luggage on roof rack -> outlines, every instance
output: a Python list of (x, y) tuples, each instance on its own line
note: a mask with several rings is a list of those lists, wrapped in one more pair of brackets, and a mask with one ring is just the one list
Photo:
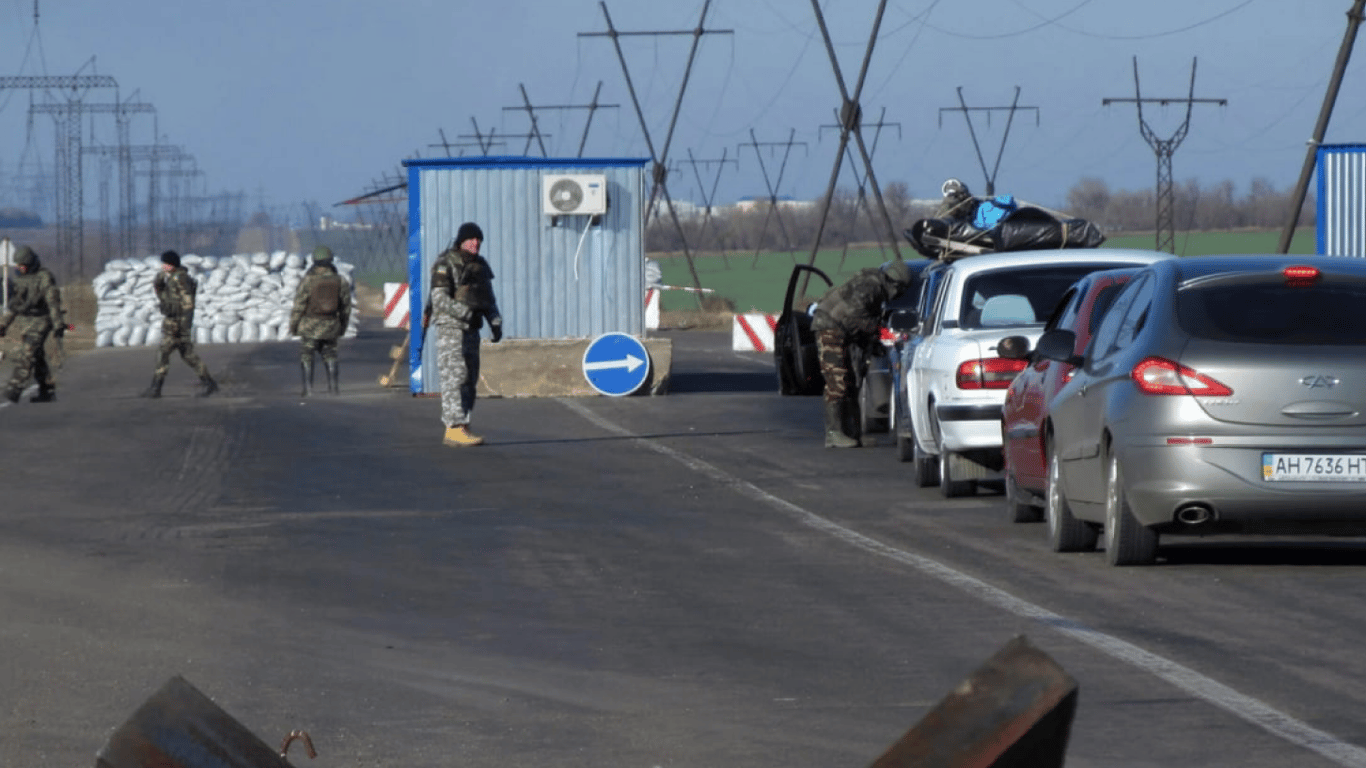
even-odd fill
[(950, 260), (966, 256), (992, 252), (1042, 250), (1066, 248), (1097, 248), (1107, 239), (1098, 226), (1088, 220), (1061, 216), (1037, 206), (1018, 205), (989, 228), (978, 228), (970, 218), (921, 218), (904, 231), (906, 238), (921, 255), (931, 259)]

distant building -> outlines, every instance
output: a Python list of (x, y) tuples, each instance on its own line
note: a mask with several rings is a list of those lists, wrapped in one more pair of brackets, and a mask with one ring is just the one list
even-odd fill
[(756, 210), (761, 210), (772, 202), (777, 208), (795, 211), (816, 208), (816, 200), (798, 200), (788, 196), (777, 196), (775, 200), (772, 196), (750, 196), (742, 198), (734, 204), (734, 208), (737, 212), (744, 213)]

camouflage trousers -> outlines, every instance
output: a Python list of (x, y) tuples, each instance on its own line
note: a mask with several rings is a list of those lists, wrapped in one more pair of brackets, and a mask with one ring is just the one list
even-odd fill
[(849, 340), (845, 333), (838, 330), (825, 329), (818, 332), (817, 339), (820, 365), (824, 380), (824, 398), (827, 404), (849, 400), (855, 384), (849, 350)]
[(326, 363), (335, 363), (338, 359), (338, 339), (312, 338), (305, 337), (301, 339), (300, 360), (304, 365), (312, 365), (315, 352)]
[(20, 339), (20, 344), (15, 357), (16, 363), (7, 386), (7, 394), (16, 395), (21, 392), (31, 376), (42, 388), (49, 389), (55, 388), (55, 382), (46, 356), (45, 343), (50, 330), (46, 325), (35, 325), (35, 327), (24, 331)]
[(209, 377), (209, 372), (206, 365), (196, 353), (192, 335), (187, 330), (182, 333), (163, 335), (158, 351), (154, 376), (159, 379), (164, 379), (169, 371), (171, 354), (178, 351), (181, 357), (196, 373), (202, 379)]
[(469, 424), (471, 413), (474, 406), (480, 366), (480, 335), (477, 329), (464, 329), (448, 325), (437, 325), (437, 362), (441, 385), (441, 418), (446, 427), (451, 427)]

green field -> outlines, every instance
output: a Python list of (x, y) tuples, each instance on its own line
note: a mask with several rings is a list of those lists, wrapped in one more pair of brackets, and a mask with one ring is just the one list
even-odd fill
[[(724, 255), (694, 255), (693, 260), (701, 287), (710, 289), (715, 304), (726, 302), (734, 312), (780, 312), (785, 288), (794, 263), (809, 263), (810, 251), (792, 253), (764, 253), (756, 257), (753, 253)], [(1279, 242), (1280, 231), (1240, 232), (1179, 232), (1175, 238), (1177, 255), (1196, 256), (1224, 253), (1275, 253)], [(850, 248), (846, 253), (843, 249), (821, 250), (813, 263), (838, 283), (846, 280), (861, 268), (880, 265), (890, 257), (892, 251), (875, 247)], [(651, 255), (660, 262), (664, 285), (691, 287), (695, 284), (686, 259), (680, 255)], [(661, 309), (668, 311), (699, 310), (698, 295), (690, 292), (665, 290), (661, 298)], [(1154, 249), (1156, 240), (1152, 234), (1110, 237), (1104, 247)], [(1301, 228), (1292, 242), (1290, 253), (1311, 254), (1315, 249), (1314, 229)], [(903, 258), (914, 258), (919, 255), (907, 244), (901, 243)], [(813, 280), (809, 293), (818, 296), (820, 292)], [(720, 308), (709, 302), (710, 308)]]

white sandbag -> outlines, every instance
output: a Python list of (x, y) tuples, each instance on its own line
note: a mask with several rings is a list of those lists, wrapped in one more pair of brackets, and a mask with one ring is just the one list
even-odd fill
[(228, 338), (228, 330), (229, 326), (225, 325), (213, 325), (211, 331), (211, 339), (212, 343), (226, 343)]
[(211, 328), (207, 325), (196, 325), (194, 329), (194, 335), (196, 344), (207, 344), (212, 342)]
[(113, 345), (121, 347), (127, 346), (128, 340), (131, 333), (131, 326), (124, 325), (119, 327), (113, 334)]
[(283, 251), (277, 251), (271, 254), (268, 265), (269, 269), (273, 272), (277, 272), (285, 265), (287, 257), (287, 253)]
[(111, 346), (114, 331), (109, 329), (102, 330), (97, 333), (96, 344), (97, 347), (106, 347)]
[(157, 323), (148, 327), (145, 340), (145, 344), (149, 346), (159, 346), (163, 337), (161, 324)]
[(130, 328), (130, 332), (128, 340), (128, 346), (143, 346), (146, 341), (148, 327), (145, 325), (138, 325)]

